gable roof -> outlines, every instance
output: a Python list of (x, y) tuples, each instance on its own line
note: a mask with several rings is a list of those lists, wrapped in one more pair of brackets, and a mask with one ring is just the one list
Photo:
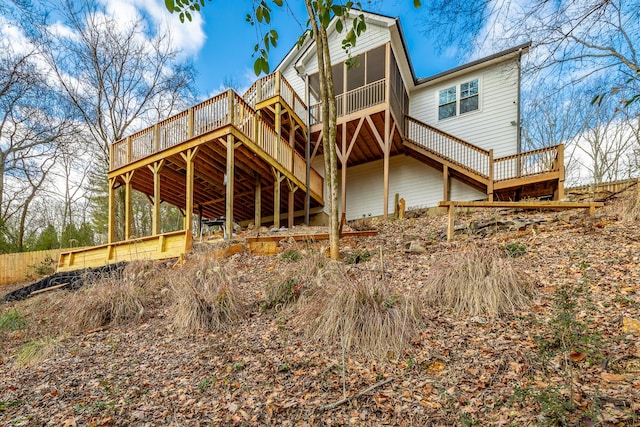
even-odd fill
[[(399, 18), (362, 10), (352, 9), (350, 13), (363, 13), (368, 22), (377, 22), (389, 28), (391, 35), (391, 39), (400, 67), (410, 74), (410, 80), (405, 82), (411, 89), (420, 86), (427, 86), (457, 75), (477, 69), (515, 57), (527, 52), (531, 46), (531, 42), (527, 42), (502, 51), (425, 78), (417, 78), (412, 64), (404, 34)], [(298, 70), (298, 63), (309, 55), (314, 44), (313, 37), (307, 37), (301, 47), (295, 45), (274, 69), (281, 70), (295, 60), (294, 67)], [(334, 32), (337, 18), (335, 15), (328, 27), (327, 33)]]

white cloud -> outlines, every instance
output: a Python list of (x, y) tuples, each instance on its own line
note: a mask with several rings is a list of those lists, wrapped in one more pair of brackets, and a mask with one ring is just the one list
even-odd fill
[(155, 34), (158, 29), (171, 35), (171, 45), (186, 57), (196, 55), (202, 47), (206, 39), (203, 29), (204, 20), (199, 13), (192, 14), (192, 22), (181, 23), (177, 14), (170, 14), (165, 7), (163, 0), (100, 0), (108, 14), (121, 22), (134, 22), (142, 18)]

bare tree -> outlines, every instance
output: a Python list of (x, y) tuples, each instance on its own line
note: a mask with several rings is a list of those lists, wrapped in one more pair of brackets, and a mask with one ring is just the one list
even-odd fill
[(640, 0), (562, 0), (558, 1), (538, 0), (523, 2), (508, 0), (479, 0), (470, 8), (464, 0), (433, 0), (424, 4), (422, 23), (426, 32), (439, 35), (436, 40), (441, 50), (456, 45), (462, 57), (482, 53), (520, 41), (532, 40), (535, 50), (529, 62), (530, 70), (551, 72), (556, 88), (561, 81), (571, 84), (583, 81), (595, 75), (600, 76), (606, 73), (610, 87), (623, 102), (640, 92), (639, 58), (640, 24), (637, 13), (640, 8)]
[(147, 124), (169, 116), (192, 100), (192, 85), (194, 70), (191, 64), (180, 60), (179, 53), (172, 45), (170, 35), (159, 28), (151, 37), (144, 24), (139, 20), (124, 21), (115, 19), (104, 12), (99, 2), (85, 1), (59, 0), (57, 17), (62, 17), (62, 21), (54, 23), (46, 21), (39, 23), (34, 20), (30, 22), (31, 36), (42, 41), (42, 54), (60, 86), (65, 92), (91, 137), (102, 167), (108, 168), (110, 144), (122, 138), (128, 133)]

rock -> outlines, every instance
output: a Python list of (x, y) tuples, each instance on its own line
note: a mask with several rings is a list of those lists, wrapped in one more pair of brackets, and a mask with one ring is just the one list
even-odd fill
[(426, 249), (425, 248), (420, 241), (418, 241), (414, 240), (405, 245), (405, 253), (416, 254), (422, 254), (426, 253)]
[(269, 229), (265, 226), (261, 226), (259, 229), (259, 233), (264, 234), (264, 233), (268, 233), (269, 231)]

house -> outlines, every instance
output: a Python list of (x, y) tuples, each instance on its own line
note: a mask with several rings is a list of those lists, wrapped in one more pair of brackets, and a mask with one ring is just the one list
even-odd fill
[[(358, 57), (360, 66), (348, 69), (334, 21), (328, 29), (338, 116), (337, 146), (340, 175), (340, 209), (346, 219), (390, 215), (396, 194), (405, 199), (408, 207), (436, 206), (440, 200), (516, 200), (523, 197), (563, 197), (563, 146), (523, 153), (520, 147), (520, 60), (530, 47), (527, 43), (425, 79), (415, 76), (398, 19), (365, 12), (367, 27), (351, 54)], [(229, 234), (232, 222), (280, 225), (286, 219), (289, 227), (309, 214), (320, 223), (326, 215), (323, 150), (321, 144), (321, 105), (317, 103), (319, 85), (314, 41), (309, 40), (300, 48), (294, 47), (271, 75), (259, 79), (242, 95), (229, 90), (113, 144), (109, 180), (109, 243), (92, 253), (80, 252), (61, 257), (61, 268), (72, 268), (72, 263), (110, 262), (130, 256), (132, 241), (143, 257), (162, 257), (187, 251), (196, 225), (204, 220), (225, 217)], [(148, 195), (153, 213), (151, 237), (131, 235), (131, 195), (134, 190)], [(169, 203), (180, 208), (184, 215), (184, 229), (167, 233), (160, 229), (160, 203)], [(122, 191), (126, 205), (124, 222), (116, 224), (116, 191)], [(116, 242), (116, 226), (122, 231), (125, 240)]]

